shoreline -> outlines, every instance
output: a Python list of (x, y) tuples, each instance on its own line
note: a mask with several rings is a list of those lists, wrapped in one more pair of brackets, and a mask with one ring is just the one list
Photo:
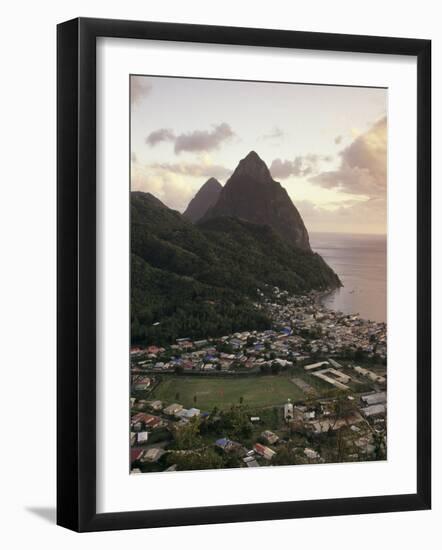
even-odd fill
[[(355, 353), (359, 350), (369, 356), (379, 356), (380, 360), (386, 361), (387, 333), (387, 324), (362, 318), (359, 313), (345, 313), (328, 307), (321, 303), (322, 299), (335, 289), (313, 291), (300, 295), (291, 295), (286, 291), (280, 291), (278, 287), (273, 287), (271, 296), (261, 296), (261, 302), (255, 306), (264, 311), (271, 321), (270, 328), (265, 330), (247, 329), (230, 334), (219, 336), (208, 336), (195, 339), (184, 337), (162, 347), (155, 344), (145, 345), (145, 349), (167, 349), (172, 354), (195, 350), (207, 350), (207, 356), (217, 355), (215, 348), (224, 346), (231, 350), (226, 355), (233, 354), (230, 358), (232, 363), (238, 351), (245, 345), (245, 341), (252, 339), (261, 346), (276, 339), (289, 342), (293, 352), (298, 355), (308, 354), (312, 355), (323, 354)], [(141, 345), (133, 345), (132, 349), (142, 349)], [(254, 346), (249, 345), (249, 353)], [(296, 344), (290, 343), (295, 338)]]
[(316, 302), (319, 306), (336, 313), (339, 314), (359, 317), (362, 320), (368, 322), (372, 322), (380, 324), (387, 326), (387, 321), (382, 321), (371, 319), (366, 318), (368, 317), (363, 317), (360, 312), (345, 312), (339, 309), (333, 308), (321, 302), (333, 294), (333, 293), (342, 288), (345, 288), (343, 284), (341, 287), (335, 288), (331, 288), (327, 290), (321, 291), (317, 291), (317, 295)]

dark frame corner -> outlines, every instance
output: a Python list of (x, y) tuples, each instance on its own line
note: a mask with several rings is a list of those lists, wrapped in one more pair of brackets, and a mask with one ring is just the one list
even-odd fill
[[(431, 502), (431, 290), (431, 42), (427, 40), (211, 26), (80, 18), (62, 23), (57, 27), (57, 183), (57, 221), (58, 229), (57, 252), (57, 417), (57, 524), (79, 532), (186, 525), (419, 510), (430, 509)], [(96, 244), (93, 238), (96, 228), (96, 137), (96, 37), (108, 37), (292, 48), (415, 56), (417, 60), (417, 154), (418, 276), (417, 429), (417, 494), (293, 502), (234, 505), (197, 508), (96, 514), (96, 416), (95, 309), (96, 287), (95, 276)]]

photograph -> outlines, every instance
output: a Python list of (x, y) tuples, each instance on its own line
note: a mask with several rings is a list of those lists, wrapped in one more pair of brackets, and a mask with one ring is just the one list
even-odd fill
[[(442, 91), (442, 36), (436, 2), (401, 7), (376, 0), (364, 12), (349, 0), (295, 4), (280, 0), (259, 7), (251, 1), (216, 4), (194, 0), (161, 2), (24, 2), (6, 4), (3, 33), (2, 125), (4, 140), (2, 283), (3, 442), (26, 443), (26, 453), (5, 448), (1, 455), (2, 547), (11, 550), (31, 549), (41, 539), (48, 550), (95, 550), (98, 543), (115, 550), (126, 544), (161, 550), (225, 550), (226, 544), (249, 550), (291, 542), (311, 550), (373, 550), (374, 545), (417, 549), (441, 538), (442, 503), (439, 467), (442, 460), (441, 400), (442, 370), (432, 361), (442, 332), (442, 285), (434, 283), (442, 277), (442, 219), (436, 207), (442, 200), (442, 174), (442, 138), (438, 99)], [(38, 134), (31, 146), (24, 145), (26, 123)]]
[(130, 220), (131, 242), (130, 455), (131, 473), (261, 467), (387, 460), (387, 89), (326, 85), (130, 75)]

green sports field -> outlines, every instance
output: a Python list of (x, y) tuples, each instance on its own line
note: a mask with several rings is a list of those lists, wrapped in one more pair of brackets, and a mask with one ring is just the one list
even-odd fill
[[(159, 399), (167, 403), (178, 402), (187, 408), (196, 407), (204, 411), (210, 411), (215, 405), (220, 409), (227, 408), (235, 404), (239, 404), (241, 396), (244, 404), (253, 407), (263, 407), (284, 404), (288, 398), (295, 400), (303, 399), (304, 395), (302, 391), (285, 376), (264, 376), (234, 377), (230, 378), (224, 377), (214, 377), (168, 376), (163, 379), (151, 394), (152, 398)], [(196, 403), (194, 399), (196, 395)]]

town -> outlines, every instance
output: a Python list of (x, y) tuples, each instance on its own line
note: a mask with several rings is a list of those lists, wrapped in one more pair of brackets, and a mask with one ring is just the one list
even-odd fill
[(184, 336), (169, 346), (132, 346), (131, 351), (131, 473), (216, 468), (251, 467), (352, 461), (385, 460), (387, 455), (387, 377), (386, 373), (387, 345), (386, 325), (328, 309), (321, 304), (321, 293), (313, 291), (306, 295), (294, 297), (274, 286), (269, 293), (258, 292), (256, 307), (263, 308), (273, 321), (272, 329), (264, 331), (246, 331), (216, 338), (192, 340)]

